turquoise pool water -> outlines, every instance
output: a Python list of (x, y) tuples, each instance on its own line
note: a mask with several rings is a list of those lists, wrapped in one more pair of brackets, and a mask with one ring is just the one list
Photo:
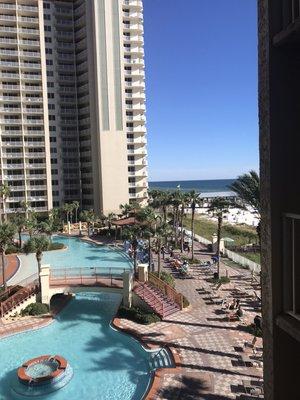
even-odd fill
[(106, 246), (95, 245), (91, 243), (85, 242), (77, 238), (71, 238), (60, 236), (53, 237), (53, 242), (58, 242), (63, 243), (67, 246), (67, 250), (57, 251), (45, 252), (43, 256), (43, 264), (50, 264), (52, 268), (82, 268), (101, 267), (102, 270), (110, 268), (115, 271), (119, 270), (130, 269), (132, 268), (132, 264), (126, 255), (121, 251), (112, 249)]
[(1, 367), (0, 372), (0, 400), (7, 400), (30, 399), (30, 392), (28, 397), (20, 396), (13, 393), (10, 388), (10, 384), (16, 379), (16, 370), (24, 361), (44, 354), (59, 355), (67, 359), (73, 369), (74, 373), (72, 380), (63, 388), (55, 392), (35, 399), (67, 400), (65, 399), (80, 400), (141, 400), (150, 382), (151, 354), (143, 349), (141, 345), (129, 336), (114, 330), (110, 327), (110, 321), (115, 313), (121, 299), (120, 294), (82, 292), (77, 295), (59, 315), (56, 321), (47, 327), (34, 331), (23, 333), (0, 340)]

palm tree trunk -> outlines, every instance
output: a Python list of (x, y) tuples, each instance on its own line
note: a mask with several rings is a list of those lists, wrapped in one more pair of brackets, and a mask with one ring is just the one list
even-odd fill
[(19, 239), (19, 248), (22, 248), (22, 236), (21, 235), (22, 231), (20, 230), (18, 231)]
[(161, 248), (161, 242), (159, 238), (158, 243), (158, 276), (160, 280), (161, 272), (161, 250), (160, 252)]
[(184, 236), (183, 228), (183, 224), (184, 210), (184, 206), (182, 205), (181, 211), (181, 215), (180, 219), (181, 218), (180, 222), (181, 228), (181, 253), (183, 253)]
[(150, 273), (151, 263), (151, 237), (149, 237), (148, 240), (148, 260), (149, 258), (148, 263), (148, 269)]
[(221, 238), (222, 220), (222, 216), (219, 216), (218, 219), (218, 223), (217, 240), (217, 257), (218, 255), (217, 269), (218, 277), (220, 277), (220, 244)]
[(1, 255), (2, 257), (2, 273), (3, 287), (5, 291), (7, 288), (6, 282), (5, 265), (5, 253), (3, 250)]
[(194, 225), (195, 211), (193, 207), (192, 210), (192, 218), (191, 225), (192, 241), (192, 247), (191, 245), (192, 255), (191, 259), (193, 262), (194, 258)]

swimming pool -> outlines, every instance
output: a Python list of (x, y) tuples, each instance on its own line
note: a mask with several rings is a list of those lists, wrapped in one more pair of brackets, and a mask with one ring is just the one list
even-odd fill
[(10, 385), (16, 378), (16, 370), (24, 361), (43, 354), (58, 354), (67, 359), (74, 372), (72, 380), (63, 388), (51, 394), (34, 398), (39, 399), (63, 400), (67, 399), (80, 400), (86, 399), (91, 400), (141, 400), (148, 387), (151, 380), (151, 361), (153, 353), (145, 351), (139, 343), (129, 336), (110, 328), (110, 321), (115, 313), (121, 300), (121, 295), (114, 293), (105, 293), (83, 292), (77, 295), (58, 316), (56, 321), (44, 328), (19, 334), (0, 340), (1, 367), (0, 372), (0, 400), (13, 400), (29, 398), (14, 394), (10, 389)]

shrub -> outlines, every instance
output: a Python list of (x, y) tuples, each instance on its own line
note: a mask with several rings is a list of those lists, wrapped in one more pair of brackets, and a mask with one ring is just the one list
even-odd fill
[[(161, 271), (160, 279), (166, 283), (170, 286), (174, 288), (175, 286), (175, 281), (174, 277), (170, 274), (164, 271)], [(154, 272), (153, 274), (158, 277), (158, 272)]]
[(210, 278), (206, 280), (209, 282), (215, 284), (223, 284), (230, 283), (230, 278), (226, 276), (222, 276), (218, 278)]
[(190, 304), (189, 300), (183, 295), (183, 308), (185, 308), (189, 306)]
[(22, 248), (21, 250), (18, 246), (12, 244), (8, 246), (6, 250), (6, 254), (22, 253), (20, 252), (22, 252)]
[(50, 243), (48, 251), (49, 250), (59, 250), (65, 248), (64, 244), (62, 243), (56, 242), (52, 242), (54, 243)]
[(155, 322), (159, 322), (161, 320), (159, 316), (154, 313), (149, 312), (136, 307), (126, 308), (128, 307), (121, 306), (118, 311), (118, 317), (123, 318), (125, 318), (141, 324), (147, 325)]
[(258, 327), (253, 323), (245, 327), (245, 329), (246, 331), (254, 336), (258, 337), (262, 337), (262, 329)]
[(49, 312), (49, 308), (48, 305), (41, 303), (33, 303), (31, 304), (30, 304), (21, 311), (21, 315), (23, 316), (27, 316), (29, 315), (34, 316), (46, 314)]

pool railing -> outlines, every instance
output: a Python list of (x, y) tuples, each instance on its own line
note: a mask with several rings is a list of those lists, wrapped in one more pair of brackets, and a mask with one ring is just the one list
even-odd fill
[(56, 268), (51, 269), (50, 274), (50, 285), (53, 286), (71, 285), (72, 286), (97, 286), (114, 287), (123, 288), (123, 273), (129, 270), (123, 268), (114, 268), (92, 267), (89, 268), (85, 267), (83, 268)]

